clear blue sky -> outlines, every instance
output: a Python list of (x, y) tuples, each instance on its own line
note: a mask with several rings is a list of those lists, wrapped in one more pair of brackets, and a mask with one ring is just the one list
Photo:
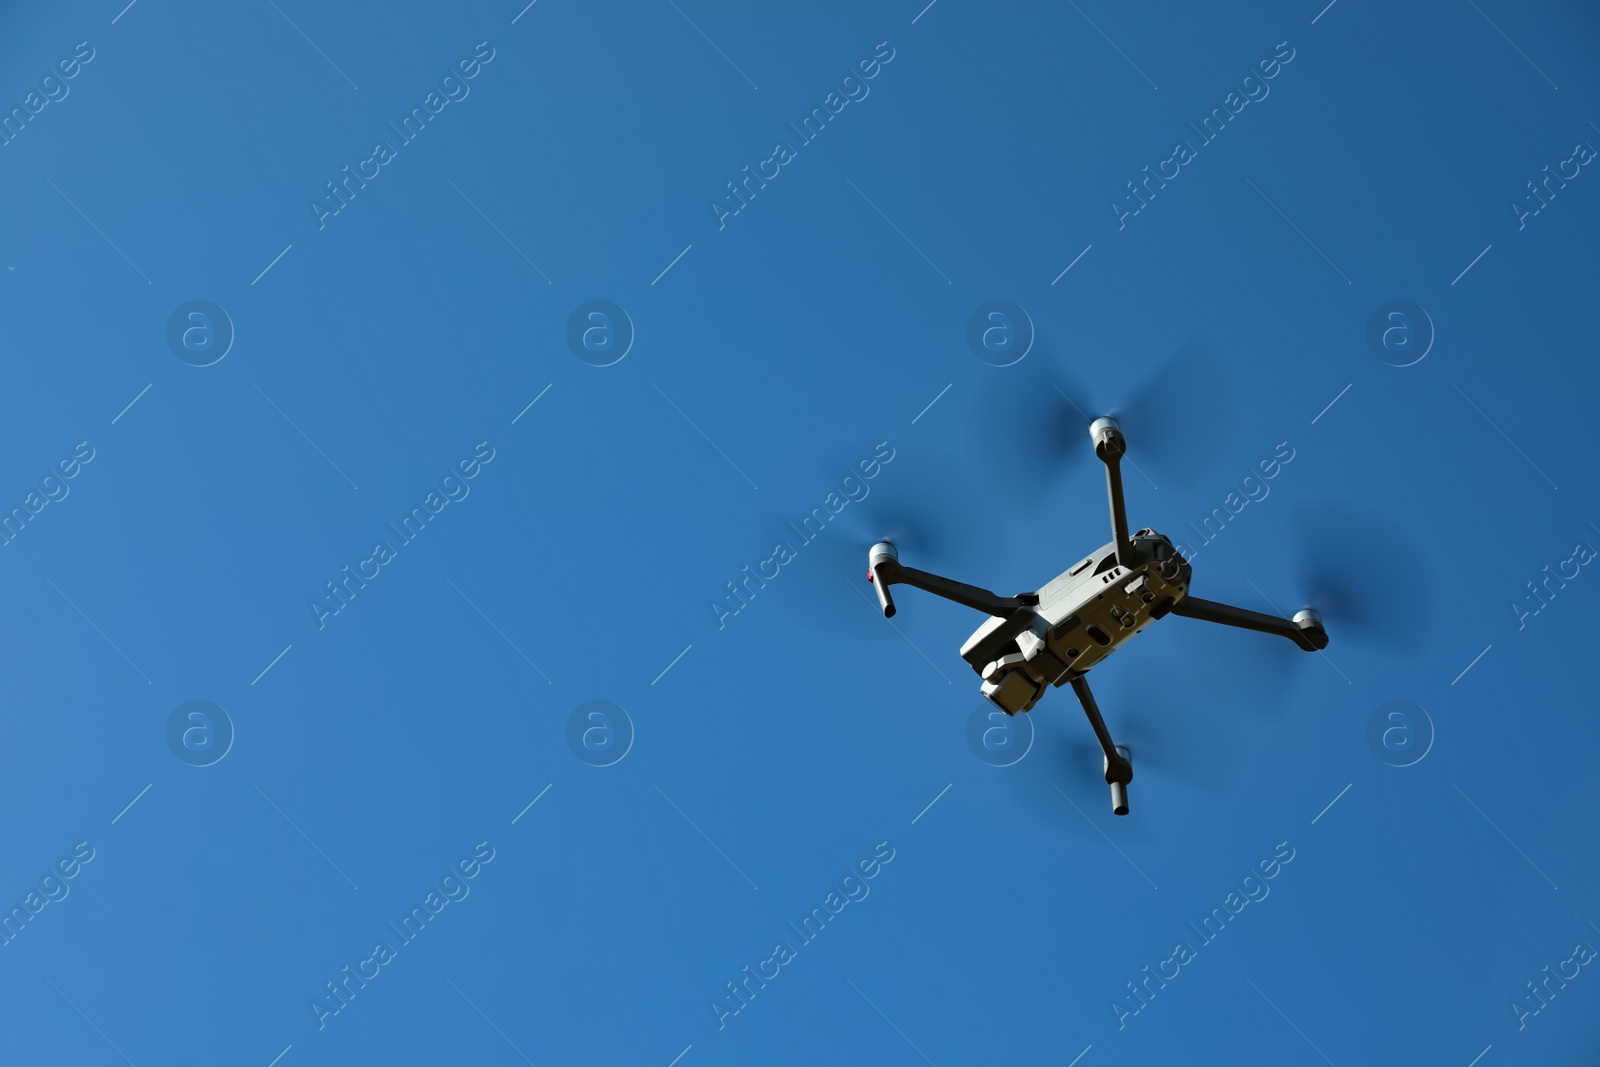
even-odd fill
[[(1600, 141), (1595, 12), (1578, 3), (1242, 4), (813, 4), (780, 13), (720, 0), (423, 4), (115, 1), (0, 15), (3, 365), (0, 399), (0, 578), (7, 614), (0, 1061), (87, 1064), (770, 1064), (1588, 1064), (1600, 1042), (1597, 720), (1592, 671), (1600, 539), (1593, 413)], [(1050, 385), (1127, 415), (1129, 517), (1195, 546), (1196, 595), (1289, 613), (1311, 596), (1317, 566), (1371, 564), (1328, 609), (1328, 656), (1180, 618), (1165, 619), (1090, 676), (1112, 731), (1134, 751), (1131, 815), (1114, 818), (1084, 716), (1065, 688), (1032, 711), (1033, 746), (1012, 766), (991, 767), (968, 745), (980, 682), (956, 654), (978, 615), (907, 589), (891, 627), (862, 580), (868, 544), (893, 532), (907, 562), (1006, 593), (1038, 587), (1108, 539), (1102, 474)], [(968, 318), (994, 299), (1024, 309), (1035, 337), (1020, 363), (974, 354)], [(771, 576), (735, 615), (712, 605), (747, 568)], [(808, 545), (789, 526), (834, 494), (839, 515)], [(1203, 547), (1188, 528), (1218, 507), (1238, 513)], [(1191, 928), (1218, 907), (1230, 918), (1209, 943)], [(789, 925), (839, 909), (810, 942)], [(724, 985), (766, 971), (744, 1005)], [(1270, 482), (1244, 478), (1286, 450)]]

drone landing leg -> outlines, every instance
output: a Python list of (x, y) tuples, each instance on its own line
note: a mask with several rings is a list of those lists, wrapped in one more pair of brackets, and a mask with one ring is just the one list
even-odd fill
[(1328, 636), (1318, 616), (1312, 611), (1299, 612), (1293, 621), (1188, 595), (1171, 609), (1172, 614), (1289, 638), (1305, 651), (1319, 651), (1328, 645)]
[(1126, 749), (1115, 746), (1084, 675), (1080, 675), (1071, 679), (1071, 684), (1083, 707), (1087, 717), (1105, 755), (1105, 778), (1111, 789), (1114, 813), (1120, 816), (1128, 814), (1128, 805), (1126, 787), (1133, 775), (1131, 764)]

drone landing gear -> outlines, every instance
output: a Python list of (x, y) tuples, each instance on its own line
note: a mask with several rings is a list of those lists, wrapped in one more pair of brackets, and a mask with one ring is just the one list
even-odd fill
[(1114, 744), (1085, 677), (1080, 675), (1071, 679), (1071, 684), (1082, 705), (1092, 728), (1104, 752), (1104, 776), (1111, 790), (1114, 815), (1122, 816), (1128, 814), (1127, 786), (1133, 776), (1129, 749)]
[(1225, 625), (1286, 637), (1306, 651), (1319, 651), (1327, 647), (1328, 637), (1318, 612), (1305, 608), (1289, 620), (1188, 595), (1171, 608), (1172, 614)]

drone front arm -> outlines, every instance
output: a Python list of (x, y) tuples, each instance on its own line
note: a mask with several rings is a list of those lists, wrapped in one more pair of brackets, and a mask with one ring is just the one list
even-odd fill
[(1327, 646), (1328, 638), (1319, 617), (1312, 611), (1301, 612), (1292, 620), (1203, 599), (1191, 595), (1179, 600), (1171, 610), (1172, 614), (1284, 637), (1292, 641), (1305, 651), (1319, 651)]
[(872, 558), (870, 576), (876, 588), (885, 617), (892, 617), (896, 610), (887, 587), (894, 584), (906, 584), (989, 615), (1008, 617), (1015, 609), (1036, 606), (1037, 595), (1027, 594), (1010, 597), (1002, 597), (988, 590), (952, 580), (936, 574), (900, 565), (897, 559), (885, 554)]

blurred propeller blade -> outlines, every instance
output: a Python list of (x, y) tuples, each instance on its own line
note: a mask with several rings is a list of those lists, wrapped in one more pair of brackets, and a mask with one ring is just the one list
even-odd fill
[[(1135, 774), (1134, 789), (1143, 777), (1161, 776), (1208, 793), (1222, 793), (1233, 779), (1238, 747), (1230, 742), (1236, 730), (1233, 723), (1216, 717), (1200, 718), (1168, 690), (1154, 694), (1154, 700), (1141, 697), (1127, 708), (1106, 706), (1101, 700), (1102, 713), (1115, 743), (1129, 748)], [(1080, 735), (1067, 743), (1071, 761), (1061, 773), (1081, 777), (1087, 781), (1103, 783), (1103, 753), (1074, 699), (1073, 707), (1060, 709), (1063, 714), (1076, 711)]]
[[(803, 501), (792, 516), (769, 516), (766, 526), (795, 552), (773, 583), (771, 597), (784, 611), (821, 634), (843, 641), (897, 641), (901, 639), (882, 616), (867, 575), (867, 554), (874, 542), (893, 541), (904, 564), (983, 586), (988, 562), (1004, 551), (1008, 523), (1002, 515), (980, 506), (985, 494), (968, 463), (921, 446), (899, 449), (871, 480), (854, 474), (847, 484), (831, 485), (836, 513), (830, 511), (825, 490), (810, 507)], [(955, 668), (963, 666), (954, 654), (966, 632), (951, 634), (950, 662)], [(907, 602), (925, 595), (909, 589), (903, 593)]]
[(1384, 646), (1402, 654), (1415, 653), (1427, 645), (1437, 620), (1438, 575), (1421, 540), (1400, 524), (1362, 504), (1320, 502), (1301, 506), (1296, 515), (1297, 536), (1304, 559), (1299, 584), (1306, 601), (1293, 607), (1308, 606), (1319, 611), (1334, 644), (1347, 637)]
[(1095, 460), (1086, 428), (1099, 414), (1088, 391), (1063, 364), (1037, 348), (1023, 363), (986, 372), (971, 396), (969, 417), (972, 425), (973, 454), (982, 467), (987, 480), (1009, 499), (1032, 501), (1067, 471)]
[(1191, 480), (1226, 442), (1236, 421), (1237, 393), (1230, 365), (1213, 346), (1195, 340), (1168, 357), (1122, 403), (1107, 407), (1061, 359), (1039, 345), (1024, 362), (983, 375), (971, 401), (973, 449), (987, 476), (1010, 499), (1033, 500), (1065, 472), (1095, 462), (1087, 428), (1095, 418), (1108, 414), (1118, 419), (1129, 443), (1128, 463), (1139, 476), (1149, 480), (1146, 469), (1174, 480)]
[(1237, 393), (1229, 364), (1213, 346), (1201, 341), (1194, 341), (1173, 354), (1123, 404), (1116, 405), (1107, 413), (1118, 420), (1128, 441), (1130, 461), (1149, 467), (1155, 475), (1188, 482), (1202, 471), (1207, 460), (1225, 446), (1237, 418)]

